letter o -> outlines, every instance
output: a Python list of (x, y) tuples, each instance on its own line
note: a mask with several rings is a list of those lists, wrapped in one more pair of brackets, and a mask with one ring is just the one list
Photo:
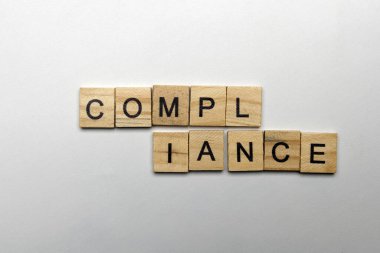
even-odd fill
[[(126, 99), (123, 106), (123, 110), (125, 115), (130, 118), (135, 118), (139, 116), (141, 114), (142, 110), (142, 105), (140, 101), (136, 98), (129, 98), (127, 99)], [(127, 104), (131, 101), (137, 102), (136, 103), (138, 107), (137, 113), (133, 114), (128, 113), (127, 108)]]

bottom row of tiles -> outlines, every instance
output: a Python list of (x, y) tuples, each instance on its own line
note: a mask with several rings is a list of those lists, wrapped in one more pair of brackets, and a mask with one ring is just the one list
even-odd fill
[[(228, 131), (227, 135), (228, 171), (261, 171), (265, 170), (278, 171), (299, 171), (303, 173), (336, 173), (337, 147), (337, 133), (315, 133), (295, 131), (277, 131), (237, 130), (235, 131)], [(154, 172), (173, 172), (206, 171), (220, 171), (224, 169), (224, 130), (215, 130), (209, 131), (197, 130), (186, 132), (153, 132), (153, 154)]]

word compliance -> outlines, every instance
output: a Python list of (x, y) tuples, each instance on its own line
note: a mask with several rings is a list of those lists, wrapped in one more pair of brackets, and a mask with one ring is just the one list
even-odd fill
[[(261, 126), (262, 110), (262, 88), (253, 86), (186, 86), (154, 85), (153, 89), (149, 87), (91, 88), (80, 88), (80, 128), (124, 128), (161, 126), (248, 127), (257, 128)], [(311, 133), (296, 131), (266, 131), (250, 130), (240, 131), (228, 131), (227, 145), (228, 149), (228, 167), (230, 171), (261, 171), (265, 170), (286, 171), (297, 171), (311, 173), (336, 173), (336, 155), (337, 133)], [(224, 170), (224, 130), (205, 131), (205, 130), (185, 132), (155, 132), (153, 139), (153, 171), (158, 172), (185, 172), (197, 170)]]

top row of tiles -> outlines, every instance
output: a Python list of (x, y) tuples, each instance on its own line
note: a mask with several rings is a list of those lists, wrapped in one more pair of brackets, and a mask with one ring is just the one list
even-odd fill
[(152, 125), (163, 126), (228, 126), (261, 127), (262, 101), (262, 88), (251, 86), (191, 86), (153, 85), (153, 92), (150, 87), (102, 88), (80, 88), (80, 127), (85, 128), (105, 128), (124, 127), (151, 127)]

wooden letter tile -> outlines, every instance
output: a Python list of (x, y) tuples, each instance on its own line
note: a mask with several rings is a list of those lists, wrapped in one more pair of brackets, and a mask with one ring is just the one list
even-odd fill
[(204, 170), (224, 170), (224, 130), (215, 130), (213, 131), (190, 131), (189, 136), (189, 170), (195, 170), (199, 171)]
[(191, 86), (190, 121), (190, 126), (225, 126), (226, 108), (226, 87), (216, 86)]
[(300, 171), (300, 131), (265, 131), (264, 136), (264, 146), (265, 150), (264, 161), (264, 170), (287, 171)]
[(151, 127), (151, 88), (147, 87), (139, 88), (131, 88), (116, 88), (115, 95), (115, 99), (116, 127)]
[(248, 131), (228, 131), (228, 167), (229, 171), (262, 171), (264, 167), (264, 163), (263, 161), (264, 157), (263, 136), (263, 131), (246, 130)]
[(114, 128), (115, 123), (114, 114), (115, 116), (114, 99), (114, 88), (80, 88), (80, 128)]
[(227, 96), (226, 119), (226, 126), (238, 126), (261, 127), (262, 100), (262, 87), (245, 87), (227, 86)]
[(187, 126), (189, 123), (189, 86), (157, 85), (153, 85), (153, 113), (152, 117), (153, 121), (153, 125), (172, 126)]
[(337, 155), (337, 133), (309, 133), (301, 132), (301, 173), (336, 173)]
[(153, 148), (154, 172), (188, 172), (188, 132), (153, 132)]

